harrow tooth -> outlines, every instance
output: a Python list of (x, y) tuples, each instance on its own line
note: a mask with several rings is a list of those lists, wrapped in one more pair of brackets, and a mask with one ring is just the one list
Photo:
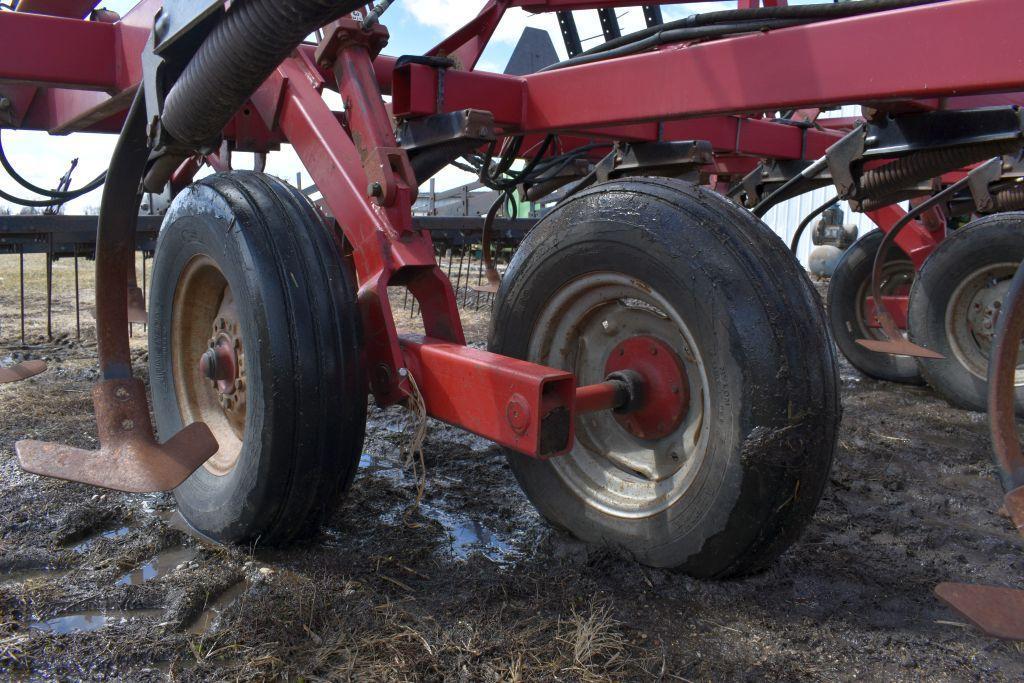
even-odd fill
[(42, 373), (47, 369), (47, 364), (41, 360), (27, 360), (10, 367), (0, 368), (0, 384), (12, 383), (24, 380)]
[(141, 289), (137, 286), (129, 286), (128, 291), (128, 321), (131, 323), (138, 323), (145, 324), (148, 322), (148, 318), (145, 306), (145, 300)]
[(495, 283), (487, 282), (489, 283), (477, 285), (471, 285), (471, 289), (476, 292), (483, 293), (488, 293), (493, 294), (497, 292), (499, 285)]
[(1006, 640), (1024, 641), (1024, 590), (1001, 587), (944, 582), (936, 586), (935, 595), (958, 613), (985, 633), (990, 636)]
[(933, 359), (944, 359), (943, 355), (934, 351), (925, 348), (904, 339), (898, 340), (885, 340), (859, 339), (856, 343), (872, 351), (883, 353)]

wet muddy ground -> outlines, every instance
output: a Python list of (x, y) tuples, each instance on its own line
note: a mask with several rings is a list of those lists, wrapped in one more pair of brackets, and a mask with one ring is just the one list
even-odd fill
[[(585, 546), (545, 525), (519, 491), (499, 449), (485, 441), (433, 422), (426, 444), (427, 484), (423, 503), (415, 509), (416, 478), (402, 466), (404, 412), (372, 409), (364, 455), (354, 486), (321, 537), (291, 549), (216, 546), (190, 532), (168, 495), (123, 495), (23, 474), (13, 460), (13, 441), (28, 437), (92, 447), (96, 444), (89, 389), (96, 376), (94, 345), (87, 340), (0, 347), (0, 363), (24, 355), (48, 358), (51, 369), (33, 380), (0, 388), (0, 672), (15, 679), (182, 680), (294, 678), (313, 680), (876, 680), (1020, 680), (1024, 675), (1022, 647), (982, 637), (932, 597), (932, 586), (945, 579), (1019, 586), (1024, 563), (1024, 542), (996, 511), (1001, 499), (982, 415), (950, 408), (926, 389), (874, 382), (843, 366), (844, 419), (832, 479), (817, 514), (800, 541), (766, 573), (745, 580), (713, 583), (643, 567), (612, 550)], [(136, 342), (137, 365), (144, 370), (145, 349), (141, 337)], [(9, 289), (0, 294), (0, 309), (10, 310)]]

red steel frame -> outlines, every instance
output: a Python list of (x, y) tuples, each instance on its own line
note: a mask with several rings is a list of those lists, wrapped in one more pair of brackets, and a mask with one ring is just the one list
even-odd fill
[[(834, 130), (803, 130), (762, 118), (757, 112), (857, 103), (896, 109), (918, 109), (988, 101), (982, 95), (1024, 91), (1024, 48), (1017, 29), (1024, 10), (1019, 0), (960, 0), (682, 46), (669, 46), (647, 53), (521, 77), (477, 72), (474, 67), (506, 8), (546, 11), (628, 6), (629, 0), (490, 0), (476, 19), (441, 43), (432, 53), (452, 55), (461, 66), (446, 73), (440, 112), (471, 108), (491, 111), (504, 134), (548, 134), (615, 140), (708, 139), (716, 147), (720, 172), (741, 173), (755, 158), (814, 159), (842, 134)], [(366, 37), (343, 20), (317, 56), (307, 45), (283, 63), (251, 99), (261, 122), (238, 116), (225, 133), (255, 150), (285, 139), (294, 145), (351, 248), (364, 322), (372, 392), (382, 405), (400, 400), (410, 391), (407, 373), (412, 372), (430, 414), (532, 455), (551, 455), (568, 449), (573, 439), (543, 450), (545, 415), (558, 408), (573, 411), (594, 409), (593, 388), (575, 395), (575, 380), (569, 373), (466, 348), (451, 285), (435, 262), (430, 236), (411, 229), (410, 210), (417, 191), (404, 154), (399, 150), (379, 92), (391, 92), (395, 116), (409, 118), (438, 113), (437, 71), (414, 63), (395, 70), (392, 58), (376, 57), (382, 35)], [(0, 125), (62, 132), (118, 129), (123, 109), (140, 78), (139, 57), (158, 1), (144, 0), (118, 24), (0, 11), (0, 92), (11, 105)], [(406, 286), (422, 305), (426, 338), (399, 337), (388, 302), (387, 287)], [(917, 264), (935, 244), (937, 238), (921, 224), (905, 229), (902, 246)], [(346, 104), (346, 127), (320, 96), (323, 88), (338, 88)], [(82, 17), (94, 3), (64, 3), (65, 16)], [(899, 209), (885, 209), (872, 216), (882, 226), (893, 224)], [(48, 13), (58, 3), (23, 1)], [(977, 44), (985, 44), (987, 58), (970, 58)], [(365, 189), (374, 182), (382, 186), (374, 198)], [(757, 6), (757, 0), (739, 0), (741, 6)]]

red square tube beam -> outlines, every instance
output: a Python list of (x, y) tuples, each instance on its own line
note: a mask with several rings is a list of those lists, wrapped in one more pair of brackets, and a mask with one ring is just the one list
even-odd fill
[(571, 373), (465, 346), (422, 337), (402, 336), (400, 341), (407, 368), (412, 372), (429, 414), (435, 418), (461, 427), (495, 442), (534, 457), (550, 457), (568, 452), (573, 442), (575, 379)]
[[(530, 132), (578, 129), (733, 112), (751, 112), (824, 105), (1024, 90), (1024, 45), (1018, 28), (1024, 16), (1024, 4), (1017, 0), (953, 0), (941, 3), (795, 27), (686, 46), (670, 46), (654, 52), (525, 76), (527, 98), (523, 128)], [(979, 44), (991, 58), (976, 58)]]
[(114, 88), (118, 62), (115, 41), (115, 25), (111, 24), (0, 10), (0, 82), (71, 87), (88, 90), (110, 90)]

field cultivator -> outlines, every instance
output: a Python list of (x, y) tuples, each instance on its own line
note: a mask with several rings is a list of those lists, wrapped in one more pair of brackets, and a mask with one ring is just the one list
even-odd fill
[[(545, 517), (587, 541), (620, 546), (643, 563), (719, 578), (759, 571), (792, 543), (818, 504), (836, 445), (840, 409), (833, 335), (851, 362), (877, 376), (914, 382), (920, 372), (944, 395), (967, 406), (983, 406), (989, 386), (1000, 391), (993, 419), (1005, 438), (1013, 429), (1016, 357), (1021, 328), (999, 314), (1024, 251), (1021, 209), (1019, 162), (1024, 125), (1017, 103), (1024, 88), (1019, 0), (880, 0), (792, 6), (778, 0), (739, 0), (737, 8), (665, 22), (657, 2), (642, 7), (647, 28), (623, 36), (614, 9), (634, 4), (617, 0), (489, 0), (476, 18), (425, 55), (383, 57), (389, 34), (379, 19), (388, 5), (319, 0), (166, 3), (144, 0), (122, 18), (94, 11), (95, 1), (20, 0), (15, 11), (0, 11), (0, 126), (55, 132), (121, 131), (105, 182), (96, 246), (97, 330), (102, 379), (93, 393), (102, 448), (93, 452), (32, 440), (17, 443), (18, 460), (30, 472), (130, 491), (175, 490), (180, 511), (196, 528), (219, 541), (284, 542), (315, 530), (351, 483), (361, 451), (368, 393), (379, 406), (402, 403), (503, 445), (519, 483)], [(502, 277), (491, 267), (488, 288), (496, 290), (488, 351), (467, 346), (452, 284), (436, 260), (430, 232), (417, 227), (411, 211), (421, 185), (450, 163), (472, 172), (498, 195), (483, 225), (484, 255), (496, 215), (515, 198), (560, 200), (527, 235)], [(829, 185), (854, 207), (881, 227), (849, 248), (831, 285), (831, 326), (813, 288), (787, 247), (759, 220), (774, 204)], [(140, 196), (169, 190), (174, 198), (159, 231), (148, 306), (150, 378), (158, 442), (141, 381), (133, 377), (128, 341), (131, 266)], [(494, 74), (475, 68), (505, 11), (556, 12), (569, 58), (526, 75)], [(231, 152), (272, 153), (291, 143), (324, 198), (314, 207), (302, 193), (260, 172), (230, 171)], [(400, 334), (388, 294), (402, 288), (420, 306), (424, 335)], [(572, 12), (598, 10), (606, 42), (584, 51)], [(820, 113), (846, 103), (865, 106), (864, 119), (828, 119)], [(993, 214), (946, 234), (953, 209), (962, 214)], [(986, 383), (991, 348), (1008, 377)], [(322, 91), (339, 92), (344, 110), (332, 111)], [(64, 187), (40, 203), (61, 203), (76, 194)], [(1005, 458), (1014, 488), (1020, 451)], [(193, 183), (204, 163), (222, 171)], [(979, 44), (997, 58), (971, 59)]]

